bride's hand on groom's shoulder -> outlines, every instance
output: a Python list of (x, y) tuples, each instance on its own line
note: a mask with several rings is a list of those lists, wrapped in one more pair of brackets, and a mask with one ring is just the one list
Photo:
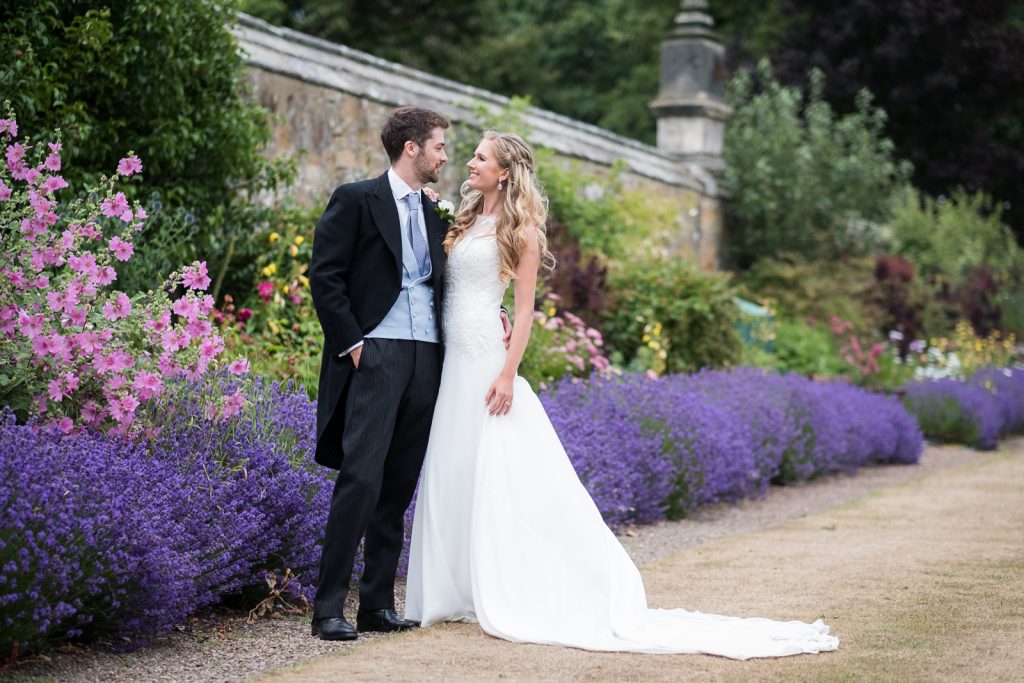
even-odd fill
[(508, 313), (504, 308), (500, 311), (499, 315), (503, 328), (503, 341), (505, 349), (508, 350), (510, 346), (510, 342), (513, 328), (510, 322)]
[(423, 193), (434, 203), (436, 204), (441, 196), (434, 189), (424, 186), (422, 189)]

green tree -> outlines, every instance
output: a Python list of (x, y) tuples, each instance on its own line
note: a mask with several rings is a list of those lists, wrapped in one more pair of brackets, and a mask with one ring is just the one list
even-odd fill
[(140, 287), (153, 286), (168, 266), (199, 257), (208, 258), (215, 273), (226, 273), (232, 244), (258, 219), (258, 211), (240, 198), (244, 192), (270, 187), (281, 178), (285, 167), (268, 163), (259, 152), (270, 136), (265, 110), (247, 97), (243, 59), (229, 28), (234, 18), (233, 4), (203, 0), (3, 0), (0, 12), (0, 90), (16, 111), (23, 130), (41, 132), (59, 129), (70, 144), (64, 170), (71, 185), (79, 187), (113, 171), (119, 158), (133, 150), (143, 159), (144, 171), (135, 192), (158, 209), (150, 229), (138, 239), (149, 243), (127, 269), (128, 284)]
[(796, 88), (782, 86), (772, 77), (770, 64), (763, 60), (754, 74), (743, 70), (729, 83), (728, 94), (735, 113), (727, 124), (723, 153), (726, 163), (726, 180), (733, 194), (728, 205), (731, 247), (739, 266), (746, 267), (763, 257), (791, 250), (809, 258), (831, 258), (848, 253), (862, 251), (873, 243), (877, 225), (887, 220), (894, 190), (905, 183), (910, 171), (908, 165), (894, 160), (892, 143), (883, 135), (885, 112), (872, 105), (871, 94), (862, 90), (854, 113), (838, 116), (823, 98), (824, 76), (819, 72), (811, 74), (811, 92), (807, 98)]
[(824, 0), (788, 0), (785, 14), (799, 13), (804, 19), (791, 27), (772, 56), (778, 78), (786, 84), (804, 85), (809, 67), (821, 68), (829, 78), (824, 97), (839, 111), (853, 111), (858, 92), (867, 87), (889, 115), (885, 134), (895, 142), (898, 155), (914, 163), (914, 184), (936, 198), (961, 185), (971, 192), (982, 190), (1004, 205), (1003, 219), (1014, 228), (1019, 242), (1024, 243), (1024, 134), (1024, 3), (1020, 0)]

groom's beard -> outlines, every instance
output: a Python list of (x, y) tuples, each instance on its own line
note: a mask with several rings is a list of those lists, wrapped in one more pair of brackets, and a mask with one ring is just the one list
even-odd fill
[(415, 169), (418, 180), (423, 184), (436, 183), (439, 179), (441, 164), (431, 165), (421, 157), (417, 159)]

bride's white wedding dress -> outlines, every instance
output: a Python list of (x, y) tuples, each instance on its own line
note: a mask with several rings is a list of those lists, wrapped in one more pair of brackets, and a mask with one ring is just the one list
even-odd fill
[(481, 218), (454, 248), (448, 261), (443, 320), (446, 346), (442, 378), (415, 512), (407, 587), (406, 616), (427, 626), (441, 621), (478, 621), (486, 633), (512, 641), (571, 646), (590, 650), (659, 653), (706, 653), (741, 659), (835, 650), (839, 641), (820, 620), (811, 624), (718, 616), (677, 609), (648, 609), (640, 572), (607, 526), (573, 469), (540, 401), (524, 378), (516, 377), (511, 412), (506, 416), (490, 417), (483, 398), (504, 364), (503, 330), (497, 313), (506, 285), (499, 278), (499, 256), (491, 219)]

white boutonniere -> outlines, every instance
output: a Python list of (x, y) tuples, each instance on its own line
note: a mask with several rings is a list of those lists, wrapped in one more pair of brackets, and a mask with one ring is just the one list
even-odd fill
[(455, 208), (453, 203), (448, 200), (439, 200), (434, 208), (437, 214), (444, 220), (450, 223), (454, 221), (455, 217)]

